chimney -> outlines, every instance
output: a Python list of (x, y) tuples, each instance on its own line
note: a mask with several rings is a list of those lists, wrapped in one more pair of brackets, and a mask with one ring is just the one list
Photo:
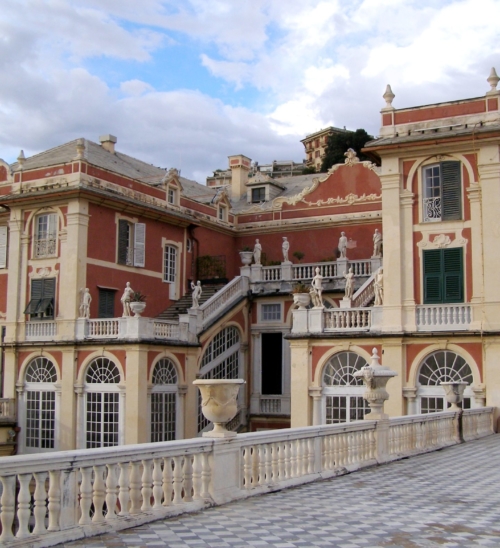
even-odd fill
[(234, 155), (228, 157), (229, 161), (229, 167), (232, 173), (231, 184), (231, 198), (236, 201), (246, 194), (246, 185), (248, 181), (248, 175), (251, 165), (251, 159), (243, 155)]
[(103, 135), (99, 137), (100, 142), (102, 147), (109, 152), (113, 154), (115, 153), (115, 144), (117, 141), (117, 137), (113, 135), (109, 134), (105, 135)]

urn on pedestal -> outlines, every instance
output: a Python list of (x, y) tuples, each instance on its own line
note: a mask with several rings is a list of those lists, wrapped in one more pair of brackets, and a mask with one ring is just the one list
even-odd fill
[(384, 411), (384, 402), (390, 398), (386, 388), (387, 383), (392, 377), (397, 376), (397, 373), (386, 367), (382, 366), (379, 362), (379, 358), (377, 349), (373, 347), (371, 365), (366, 365), (359, 371), (354, 373), (354, 377), (361, 378), (364, 382), (366, 390), (362, 397), (368, 402), (371, 412), (365, 415), (365, 419), (370, 420), (375, 419), (375, 420), (388, 418)]
[(202, 412), (205, 417), (214, 424), (214, 430), (202, 433), (204, 437), (225, 438), (231, 438), (236, 437), (236, 433), (226, 429), (225, 426), (229, 421), (233, 419), (237, 412), (237, 398), (240, 386), (246, 383), (243, 379), (200, 379), (192, 382), (199, 388), (202, 399)]
[(469, 384), (466, 382), (443, 382), (439, 383), (444, 387), (447, 402), (452, 405), (447, 409), (450, 411), (460, 411), (461, 409), (458, 404), (462, 402), (465, 389)]

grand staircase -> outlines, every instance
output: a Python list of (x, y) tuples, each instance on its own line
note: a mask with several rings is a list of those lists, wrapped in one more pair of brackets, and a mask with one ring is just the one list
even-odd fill
[[(183, 296), (172, 305), (157, 316), (157, 319), (162, 320), (178, 320), (180, 314), (186, 314), (188, 309), (192, 307), (192, 302), (191, 291)], [(199, 304), (200, 306), (210, 298), (218, 291), (224, 287), (224, 284), (208, 284), (202, 286), (202, 294), (199, 300)]]

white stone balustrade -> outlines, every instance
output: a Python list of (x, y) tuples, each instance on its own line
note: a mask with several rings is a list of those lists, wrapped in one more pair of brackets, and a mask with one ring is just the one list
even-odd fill
[(467, 330), (472, 322), (472, 307), (468, 304), (439, 304), (435, 305), (420, 305), (416, 307), (416, 323), (418, 331), (434, 331)]
[(78, 319), (76, 323), (76, 340), (93, 339), (125, 339), (134, 340), (147, 339), (151, 340), (155, 339), (164, 340), (182, 340), (180, 334), (179, 322), (140, 317), (129, 317), (102, 319)]
[(48, 321), (30, 321), (25, 323), (25, 341), (41, 341), (52, 340), (56, 338), (57, 334), (57, 325), (56, 321), (46, 320)]
[[(0, 460), (1, 503), (0, 516), (1, 530), (0, 543), (15, 546), (42, 547), (107, 532), (128, 528), (147, 522), (250, 496), (341, 474), (367, 466), (434, 450), (459, 443), (458, 420), (459, 413), (447, 411), (425, 415), (404, 416), (396, 418), (242, 434), (231, 440), (203, 438), (171, 442), (5, 457)], [(463, 412), (464, 439), (474, 439), (492, 434), (493, 408), (479, 408)]]
[(348, 309), (329, 309), (324, 311), (324, 332), (337, 331), (347, 331), (351, 330), (356, 331), (366, 331), (370, 330), (371, 324), (371, 308), (352, 308)]

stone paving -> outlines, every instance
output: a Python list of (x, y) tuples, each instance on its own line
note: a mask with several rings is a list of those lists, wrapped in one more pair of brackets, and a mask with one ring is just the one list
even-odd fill
[(69, 543), (64, 546), (102, 548), (115, 547), (224, 548), (262, 547), (291, 548), (295, 547), (386, 548), (481, 546), (500, 547), (500, 434), (480, 440), (372, 468), (329, 480), (314, 483), (205, 510), (199, 513), (166, 519), (124, 531)]

